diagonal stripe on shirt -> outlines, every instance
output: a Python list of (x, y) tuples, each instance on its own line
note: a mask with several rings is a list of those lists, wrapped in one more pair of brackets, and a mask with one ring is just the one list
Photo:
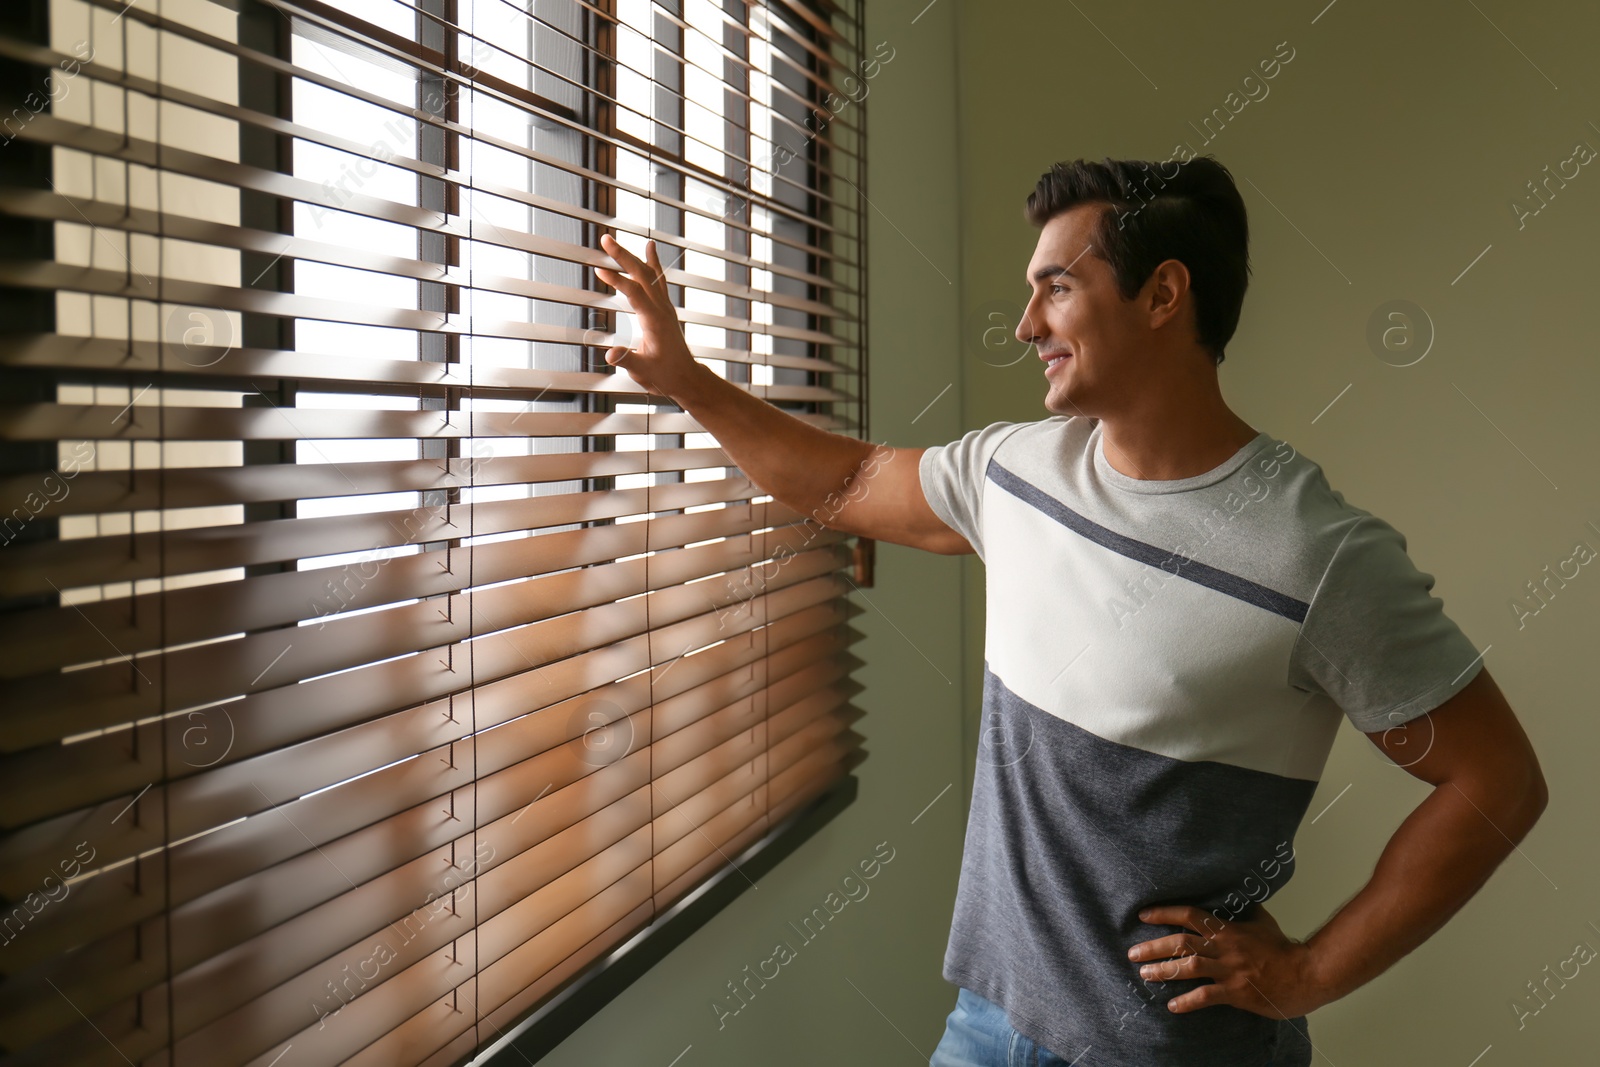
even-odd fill
[(1154, 567), (1161, 567), (1169, 573), (1286, 617), (1297, 623), (1303, 623), (1309, 610), (1309, 604), (1239, 576), (1126, 536), (1094, 522), (992, 460), (986, 471), (989, 480), (1047, 516), (1090, 541), (1124, 556)]

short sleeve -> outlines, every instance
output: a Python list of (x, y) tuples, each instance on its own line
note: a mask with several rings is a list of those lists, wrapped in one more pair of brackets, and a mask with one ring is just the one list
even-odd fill
[(1373, 732), (1392, 728), (1435, 708), (1466, 686), (1482, 667), (1482, 657), (1458, 626), (1445, 614), (1442, 601), (1430, 595), (1435, 576), (1417, 569), (1406, 552), (1404, 535), (1384, 521), (1356, 508), (1357, 514), (1335, 552), (1316, 591), (1291, 656), (1290, 683), (1302, 690), (1321, 693), (1332, 699), (1359, 730)]
[(948, 525), (966, 538), (981, 559), (984, 555), (981, 522), (981, 499), (988, 463), (1003, 440), (1026, 423), (1002, 422), (969, 432), (955, 442), (926, 449), (921, 456), (919, 472), (923, 492), (932, 510)]

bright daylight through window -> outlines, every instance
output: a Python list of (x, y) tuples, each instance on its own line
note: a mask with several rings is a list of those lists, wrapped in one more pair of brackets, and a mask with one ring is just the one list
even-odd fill
[(6, 694), (0, 757), (0, 938), (6, 955), (0, 1043), (18, 1064), (462, 1064), (566, 1011), (566, 1030), (605, 1003), (595, 977), (647, 949), (666, 921), (714, 908), (739, 863), (769, 863), (849, 801), (862, 749), (849, 592), (868, 572), (865, 547), (760, 493), (691, 418), (604, 360), (636, 330), (625, 300), (595, 279), (603, 233), (636, 250), (655, 239), (694, 354), (728, 379), (818, 426), (865, 436), (864, 107), (870, 80), (893, 55), (863, 44), (861, 6), (809, 0), (17, 0), (0, 17), (4, 336), (0, 336), (0, 654)]

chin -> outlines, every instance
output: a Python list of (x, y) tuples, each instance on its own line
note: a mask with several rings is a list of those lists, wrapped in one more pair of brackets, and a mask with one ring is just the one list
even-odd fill
[(1076, 403), (1067, 395), (1052, 388), (1047, 394), (1044, 403), (1046, 411), (1053, 415), (1074, 415), (1083, 413), (1082, 406)]

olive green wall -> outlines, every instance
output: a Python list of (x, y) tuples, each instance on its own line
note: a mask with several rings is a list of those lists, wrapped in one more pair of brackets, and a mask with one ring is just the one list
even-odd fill
[[(1544, 820), (1471, 903), (1431, 940), (1373, 983), (1311, 1016), (1320, 1065), (1588, 1063), (1600, 986), (1578, 945), (1600, 947), (1600, 878), (1586, 815), (1596, 810), (1594, 689), (1585, 676), (1600, 610), (1600, 580), (1588, 566), (1520, 621), (1511, 601), (1586, 544), (1600, 550), (1599, 430), (1587, 415), (1600, 384), (1588, 322), (1600, 188), (1574, 146), (1600, 146), (1600, 110), (1588, 53), (1600, 33), (1598, 14), (1565, 4), (1449, 3), (1144, 4), (870, 0), (868, 42), (889, 41), (896, 58), (871, 82), (870, 288), (873, 438), (897, 445), (936, 444), (994, 420), (1042, 416), (1038, 365), (995, 343), (1015, 322), (1034, 233), (1020, 217), (1023, 198), (1049, 162), (1077, 157), (1170, 158), (1182, 142), (1232, 168), (1252, 216), (1254, 280), (1221, 376), (1225, 395), (1243, 417), (1310, 455), (1350, 500), (1395, 524), (1451, 614), (1480, 648), (1538, 748), (1553, 795)], [(954, 893), (973, 756), (982, 646), (982, 566), (880, 545), (878, 585), (860, 599), (867, 760), (859, 802), (551, 1054), (547, 1064), (778, 1064), (926, 1062), (954, 996), (938, 975)], [(1303, 937), (1362, 886), (1386, 839), (1429, 789), (1385, 762), (1353, 728), (1344, 729), (1297, 841), (1298, 875), (1270, 907), (1289, 933)], [(720, 1031), (711, 1003), (884, 840), (896, 851), (870, 888)], [(1528, 182), (1561, 168), (1571, 177), (1535, 216)], [(1383, 319), (1397, 299), (1412, 302), (1409, 319)]]
[[(962, 343), (961, 429), (1043, 415), (1039, 364), (984, 347), (983, 330), (1024, 295), (1022, 276), (1036, 236), (1020, 215), (1025, 196), (1051, 161), (1081, 157), (1168, 160), (1184, 142), (1232, 169), (1252, 217), (1254, 278), (1220, 380), (1238, 414), (1321, 463), (1335, 489), (1402, 530), (1416, 565), (1438, 578), (1433, 591), (1476, 644), (1534, 740), (1553, 793), (1546, 817), (1475, 899), (1431, 940), (1373, 983), (1310, 1017), (1322, 1064), (1375, 1066), (1429, 1064), (1488, 1065), (1591, 1063), (1600, 978), (1579, 965), (1599, 949), (1600, 879), (1594, 848), (1596, 704), (1590, 668), (1600, 616), (1600, 566), (1584, 566), (1535, 616), (1518, 619), (1509, 602), (1585, 544), (1600, 551), (1600, 432), (1592, 416), (1600, 374), (1594, 356), (1594, 243), (1600, 235), (1600, 176), (1582, 163), (1600, 146), (1600, 105), (1592, 53), (1600, 28), (1596, 7), (1552, 2), (1378, 3), (1365, 0), (1208, 3), (1019, 2), (959, 6)], [(1305, 936), (1364, 884), (1387, 837), (1430, 788), (1385, 762), (1364, 737), (1345, 727), (1297, 841), (1298, 875), (1269, 908), (1291, 935)], [(1367, 341), (1369, 317), (1389, 300), (1410, 300), (1431, 318), (1435, 341), (1418, 363), (1427, 327), (1417, 314), (1412, 355), (1400, 319), (1385, 363)], [(981, 660), (981, 567), (968, 566), (967, 685), (973, 699)], [(1539, 214), (1523, 218), (1511, 207), (1548, 165), (1569, 175)], [(1519, 1019), (1513, 1000), (1540, 1007), (1525, 985), (1556, 974), (1540, 1013)], [(1258, 66), (1286, 42), (1293, 57), (1263, 83)], [(1220, 107), (1209, 145), (1193, 127)], [(919, 242), (936, 231), (905, 228)], [(894, 362), (880, 347), (875, 368)]]
[[(868, 687), (855, 702), (868, 713), (855, 727), (866, 736), (870, 757), (856, 770), (862, 788), (855, 804), (766, 876), (540, 1062), (555, 1067), (646, 1065), (688, 1067), (927, 1063), (956, 995), (939, 974), (954, 898), (965, 815), (962, 766), (960, 560), (879, 545), (875, 586), (855, 599), (865, 611), (854, 622), (866, 637), (854, 650), (867, 664), (854, 676)], [(887, 41), (894, 55), (869, 83), (869, 263), (872, 437), (893, 445), (942, 443), (960, 433), (957, 387), (922, 413), (945, 385), (958, 382), (958, 247), (954, 3), (942, 0), (913, 23), (924, 3), (873, 2), (868, 10), (868, 47)], [(805, 944), (787, 925), (800, 922), (884, 841), (894, 857), (813, 941)], [(739, 1014), (719, 1022), (713, 1001), (732, 1002), (726, 985), (771, 956), (778, 941), (791, 942), (796, 954)]]

